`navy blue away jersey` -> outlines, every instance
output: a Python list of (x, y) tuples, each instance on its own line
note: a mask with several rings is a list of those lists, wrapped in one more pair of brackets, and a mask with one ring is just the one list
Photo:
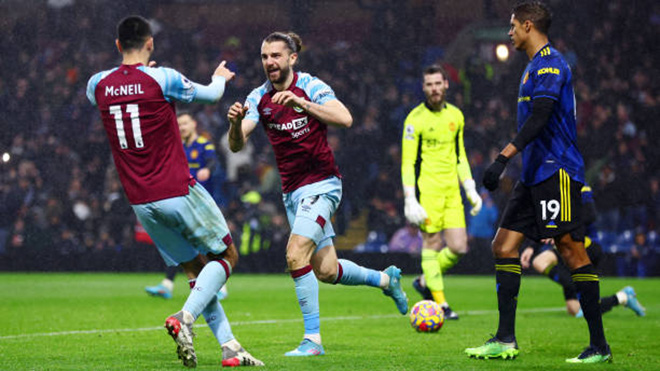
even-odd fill
[[(210, 184), (211, 180), (201, 181), (197, 179), (197, 172), (201, 169), (206, 167), (211, 161), (216, 159), (216, 153), (214, 144), (204, 137), (200, 135), (191, 145), (187, 145), (184, 141), (183, 145), (186, 155), (191, 175), (211, 193), (212, 188)], [(216, 169), (210, 169), (212, 173)]]
[(572, 83), (572, 73), (567, 63), (558, 51), (547, 44), (535, 55), (527, 66), (520, 83), (518, 102), (517, 121), (518, 132), (532, 113), (532, 106), (534, 98), (549, 98), (555, 101), (554, 107), (549, 121), (538, 136), (524, 148), (522, 155), (523, 166), (522, 183), (529, 186), (539, 183), (556, 173), (560, 168), (565, 170), (573, 180), (584, 183), (584, 163), (577, 146), (575, 99)]

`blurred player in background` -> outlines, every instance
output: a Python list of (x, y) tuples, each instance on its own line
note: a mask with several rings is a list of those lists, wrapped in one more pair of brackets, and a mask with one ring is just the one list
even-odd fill
[(552, 15), (547, 6), (539, 1), (525, 1), (514, 6), (510, 22), (509, 36), (515, 48), (526, 53), (530, 60), (520, 82), (518, 101), (518, 134), (500, 153), (495, 161), (485, 170), (483, 184), (490, 191), (495, 190), (508, 161), (522, 151), (522, 174), (508, 202), (492, 245), (495, 260), (496, 280), (499, 314), (499, 325), (496, 335), (480, 347), (465, 349), (467, 356), (479, 358), (515, 358), (519, 352), (515, 334), (515, 317), (521, 274), (519, 249), (525, 237), (537, 241), (552, 237), (563, 260), (570, 270), (590, 333), (590, 345), (577, 357), (566, 359), (568, 363), (598, 363), (611, 361), (612, 355), (605, 337), (599, 303), (600, 296), (598, 275), (584, 248), (584, 224), (582, 220), (580, 191), (584, 183), (584, 163), (576, 142), (576, 112), (571, 70), (562, 55), (550, 45), (547, 37)]
[(330, 220), (340, 203), (342, 194), (342, 184), (333, 154), (327, 142), (328, 125), (343, 128), (351, 127), (353, 121), (350, 112), (336, 97), (332, 89), (319, 79), (306, 73), (293, 71), (302, 45), (299, 36), (293, 33), (274, 32), (265, 38), (261, 47), (261, 60), (268, 81), (250, 93), (245, 104), (234, 103), (227, 114), (230, 124), (228, 139), (231, 150), (235, 152), (240, 151), (255, 128), (261, 123), (273, 147), (282, 182), (283, 198), (291, 230), (286, 252), (287, 264), (294, 282), (297, 298), (303, 315), (305, 332), (303, 340), (297, 348), (285, 354), (289, 356), (312, 356), (325, 354), (321, 341), (318, 290), (318, 279), (327, 283), (350, 285), (367, 285), (381, 288), (385, 294), (393, 298), (399, 311), (404, 315), (408, 310), (407, 298), (400, 286), (400, 269), (391, 266), (381, 272), (359, 266), (350, 261), (337, 258), (332, 238), (335, 234)]
[[(177, 115), (177, 120), (183, 145), (191, 175), (210, 193), (212, 192), (211, 176), (218, 162), (214, 144), (207, 138), (198, 134), (196, 121), (190, 113), (186, 111), (179, 111)], [(167, 266), (165, 273), (165, 277), (159, 285), (145, 287), (145, 291), (149, 294), (154, 296), (158, 296), (168, 299), (172, 297), (172, 293), (174, 286), (174, 279), (178, 270), (178, 266)], [(227, 295), (226, 285), (225, 284), (217, 295), (220, 300), (224, 299)]]
[(98, 106), (121, 182), (138, 219), (153, 240), (168, 266), (182, 265), (189, 279), (192, 290), (182, 310), (167, 318), (165, 326), (177, 345), (177, 354), (186, 367), (196, 367), (197, 360), (193, 344), (192, 324), (202, 314), (222, 347), (222, 366), (259, 365), (264, 364), (250, 355), (234, 338), (228, 320), (216, 295), (228, 278), (238, 259), (238, 254), (230, 236), (225, 219), (209, 193), (191, 177), (183, 149), (176, 119), (175, 101), (215, 104), (223, 95), (226, 84), (235, 74), (227, 69), (224, 60), (214, 71), (211, 84), (204, 86), (190, 81), (173, 69), (152, 67), (156, 64), (149, 61), (154, 49), (154, 40), (149, 22), (140, 16), (129, 16), (118, 24), (116, 45), (123, 58), (121, 66), (95, 74), (88, 82), (87, 97), (93, 105)]
[[(554, 242), (551, 238), (538, 243), (534, 243), (523, 250), (521, 257), (522, 268), (527, 269), (531, 266), (539, 273), (544, 274), (553, 281), (562, 286), (566, 303), (567, 313), (578, 318), (583, 316), (577, 296), (577, 290), (575, 284), (571, 278), (570, 272), (566, 265), (558, 259), (558, 253), (554, 246)], [(581, 189), (582, 201), (582, 215), (586, 228), (586, 233), (584, 246), (589, 257), (594, 266), (598, 267), (602, 261), (603, 253), (594, 224), (596, 217), (596, 209), (591, 188), (586, 185)], [(645, 316), (645, 308), (640, 304), (632, 287), (627, 286), (613, 295), (599, 298), (601, 313), (606, 313), (616, 306), (621, 305), (630, 309), (640, 316)]]
[[(441, 65), (433, 65), (426, 68), (423, 73), (423, 91), (427, 99), (411, 111), (405, 120), (402, 142), (402, 166), (401, 170), (405, 201), (405, 216), (409, 222), (420, 227), (423, 238), (421, 262), (423, 274), (414, 281), (413, 286), (428, 300), (434, 300), (443, 307), (446, 319), (458, 319), (458, 315), (448, 305), (444, 292), (443, 273), (455, 265), (461, 257), (468, 252), (467, 237), (463, 203), (459, 184), (462, 184), (472, 208), (470, 212), (474, 215), (478, 214), (483, 204), (472, 176), (464, 146), (464, 116), (458, 108), (446, 101), (446, 96), (449, 85), (447, 73)], [(416, 166), (419, 166), (419, 174), (416, 174)]]

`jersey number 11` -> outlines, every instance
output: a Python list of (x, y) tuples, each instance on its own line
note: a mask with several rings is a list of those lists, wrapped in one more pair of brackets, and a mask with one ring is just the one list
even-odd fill
[[(144, 144), (141, 131), (138, 104), (128, 104), (126, 107), (126, 112), (130, 114), (132, 130), (136, 148), (143, 148)], [(117, 135), (121, 149), (127, 149), (128, 147), (122, 114), (122, 109), (120, 105), (109, 106), (109, 113), (114, 116), (116, 125)]]

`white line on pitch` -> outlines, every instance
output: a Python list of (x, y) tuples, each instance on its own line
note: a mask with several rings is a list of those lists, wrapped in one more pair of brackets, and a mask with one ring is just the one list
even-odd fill
[[(159, 331), (163, 329), (163, 325), (157, 327), (132, 328), (124, 329), (107, 329), (81, 330), (41, 333), (0, 336), (0, 340), (23, 339), (28, 338), (88, 334), (102, 334), (107, 333), (130, 332)], [(258, 325), (300, 322), (300, 318), (294, 319), (283, 319), (261, 320), (239, 321), (230, 321), (231, 326)], [(321, 318), (322, 322), (368, 319), (395, 318), (402, 316), (397, 314), (391, 314), (387, 315), (357, 316), (347, 316), (327, 317)], [(517, 313), (535, 313), (563, 311), (566, 308), (556, 307), (554, 308), (542, 308), (518, 309)], [(498, 310), (474, 310), (461, 312), (466, 315), (478, 315), (497, 314)], [(205, 327), (208, 325), (202, 324), (198, 324), (193, 327)]]

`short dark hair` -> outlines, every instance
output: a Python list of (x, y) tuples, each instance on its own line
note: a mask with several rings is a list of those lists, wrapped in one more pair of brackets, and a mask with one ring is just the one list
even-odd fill
[(267, 36), (263, 41), (270, 43), (276, 41), (280, 41), (284, 42), (288, 49), (293, 53), (298, 53), (302, 48), (302, 41), (299, 35), (293, 32), (289, 31), (290, 32), (274, 32)]
[(149, 38), (152, 37), (152, 31), (148, 20), (140, 16), (134, 15), (125, 18), (120, 21), (117, 27), (117, 37), (122, 48), (124, 50), (140, 49)]
[(184, 109), (181, 110), (177, 110), (177, 118), (179, 118), (186, 115), (190, 116), (194, 121), (194, 117), (191, 111)]
[(532, 22), (537, 30), (546, 35), (547, 35), (552, 21), (552, 14), (548, 6), (542, 2), (537, 0), (526, 0), (518, 3), (513, 7), (512, 12), (515, 19), (522, 23), (528, 20)]
[(448, 78), (446, 70), (442, 65), (437, 64), (433, 64), (433, 65), (428, 66), (423, 70), (423, 74), (424, 76), (438, 73), (442, 74), (443, 78), (446, 79)]

